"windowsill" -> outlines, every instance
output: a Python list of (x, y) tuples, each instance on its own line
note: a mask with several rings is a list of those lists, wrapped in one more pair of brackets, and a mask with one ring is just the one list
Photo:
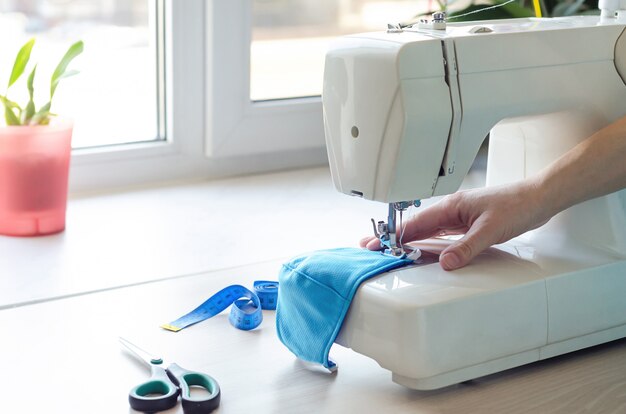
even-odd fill
[(0, 237), (0, 308), (72, 295), (193, 274), (252, 263), (284, 258), (313, 249), (356, 244), (360, 235), (370, 233), (369, 217), (373, 214), (382, 215), (384, 209), (379, 204), (347, 197), (335, 191), (326, 167), (296, 171), (203, 182), (189, 182), (174, 186), (154, 187), (101, 195), (72, 197), (68, 204), (66, 231), (56, 235), (34, 238)]
[[(317, 168), (212, 181), (183, 183), (178, 185), (136, 189), (129, 191), (90, 196), (71, 197), (68, 206), (66, 231), (56, 235), (34, 238), (17, 238), (0, 236), (0, 309), (69, 296), (251, 264), (283, 259), (311, 250), (343, 246), (356, 246), (360, 237), (371, 234), (370, 217), (383, 218), (387, 209), (378, 203), (345, 196), (334, 189), (327, 167)], [(259, 275), (269, 280), (273, 275)]]

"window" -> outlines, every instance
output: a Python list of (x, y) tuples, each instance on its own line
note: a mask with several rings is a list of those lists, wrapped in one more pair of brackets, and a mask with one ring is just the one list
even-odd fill
[[(0, 39), (11, 39), (12, 50), (4, 47), (0, 56), (0, 68), (10, 68), (18, 48), (30, 38), (35, 37), (36, 43), (31, 59), (30, 67), (38, 63), (35, 91), (41, 92), (36, 104), (46, 103), (49, 77), (63, 54), (72, 43), (81, 39), (86, 43), (85, 53), (71, 66), (81, 72), (80, 76), (66, 79), (61, 84), (53, 102), (53, 112), (75, 119), (73, 147), (78, 148), (159, 140), (164, 138), (162, 84), (157, 63), (159, 58), (158, 47), (162, 42), (157, 35), (157, 1), (135, 0), (62, 0), (24, 1), (0, 0)], [(23, 85), (15, 85), (10, 92), (25, 92)]]
[[(12, 60), (18, 47), (29, 37), (37, 36), (37, 51), (54, 54), (53, 66), (71, 42), (80, 39), (85, 40), (85, 54), (75, 61), (81, 73), (78, 77), (66, 79), (59, 87), (54, 105), (56, 111), (77, 118), (70, 176), (71, 192), (190, 178), (222, 176), (326, 163), (320, 92), (325, 46), (330, 38), (339, 34), (384, 27), (386, 21), (404, 20), (406, 5), (415, 5), (412, 1), (355, 0), (0, 0), (0, 34), (3, 40), (2, 58)], [(374, 23), (353, 23), (355, 15), (365, 22), (370, 15), (381, 15), (380, 10), (393, 10), (403, 4), (400, 18), (385, 17)], [(294, 49), (300, 53), (293, 62), (279, 64), (276, 59), (289, 57)], [(310, 14), (309, 20), (294, 20), (294, 16)], [(319, 8), (323, 19), (308, 10)], [(338, 3), (345, 12), (336, 17)], [(267, 80), (268, 73), (280, 82)], [(294, 79), (286, 83), (287, 74)]]
[(313, 154), (305, 163), (319, 163), (325, 160), (323, 149), (323, 131), (321, 105), (319, 98), (294, 99), (289, 101), (252, 102), (250, 98), (250, 55), (252, 24), (252, 3), (248, 0), (215, 0), (207, 3), (207, 44), (211, 57), (208, 61), (207, 95), (207, 156), (218, 157), (249, 156), (253, 154), (263, 154), (291, 152), (290, 157), (284, 156), (275, 160), (281, 167), (288, 167), (290, 161), (299, 158), (292, 152), (309, 152), (303, 157)]
[[(155, 182), (233, 173), (204, 157), (205, 25), (205, 0), (32, 0), (0, 0), (0, 32), (8, 30), (7, 25), (18, 26), (13, 31), (23, 37), (14, 42), (14, 51), (31, 35), (58, 44), (62, 54), (72, 41), (82, 38), (85, 42), (85, 54), (75, 61), (81, 73), (78, 77), (66, 79), (58, 88), (59, 101), (54, 102), (57, 111), (74, 111), (76, 127), (70, 172), (70, 191), (74, 193)], [(106, 71), (98, 64), (109, 65), (111, 72)], [(42, 29), (45, 19), (49, 19), (48, 29)], [(85, 85), (89, 80), (95, 80), (96, 84)], [(75, 100), (76, 96), (84, 97), (84, 101)], [(101, 94), (92, 98), (89, 92)], [(0, 55), (5, 56), (4, 48)]]
[(332, 39), (338, 36), (360, 32), (385, 30), (387, 24), (410, 20), (419, 14), (426, 12), (436, 5), (431, 1), (403, 0), (252, 0), (251, 82), (250, 93), (251, 100), (257, 101), (320, 95), (322, 89), (324, 56)]
[(306, 153), (305, 162), (323, 162), (325, 159), (321, 101), (320, 96), (325, 52), (331, 39), (342, 34), (385, 29), (388, 22), (406, 21), (431, 7), (428, 1), (400, 0), (214, 0), (208, 3), (208, 46), (210, 50), (207, 118), (209, 122), (207, 133), (207, 154), (216, 157), (274, 152), (295, 152)]

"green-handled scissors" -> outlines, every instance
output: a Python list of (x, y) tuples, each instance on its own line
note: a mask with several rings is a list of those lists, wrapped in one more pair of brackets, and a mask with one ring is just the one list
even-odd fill
[[(207, 374), (185, 370), (173, 362), (167, 366), (162, 358), (154, 356), (123, 338), (119, 338), (120, 342), (136, 357), (151, 367), (151, 376), (149, 380), (134, 387), (129, 394), (129, 403), (134, 410), (145, 412), (154, 412), (163, 411), (175, 406), (180, 395), (184, 414), (194, 414), (209, 413), (218, 407), (220, 402), (220, 389), (217, 381)], [(197, 397), (191, 396), (190, 387), (201, 387), (210, 394), (207, 396)]]

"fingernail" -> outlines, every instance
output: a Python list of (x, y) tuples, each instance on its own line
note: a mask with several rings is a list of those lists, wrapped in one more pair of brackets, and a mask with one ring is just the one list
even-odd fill
[(440, 262), (442, 266), (445, 270), (451, 270), (455, 269), (459, 267), (461, 263), (460, 259), (456, 253), (452, 252), (448, 252), (443, 254), (440, 258)]

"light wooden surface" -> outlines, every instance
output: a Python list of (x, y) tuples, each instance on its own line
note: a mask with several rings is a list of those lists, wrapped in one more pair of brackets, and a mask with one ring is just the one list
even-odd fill
[[(331, 353), (340, 366), (337, 374), (330, 374), (298, 362), (279, 342), (275, 334), (273, 311), (264, 311), (265, 320), (259, 329), (247, 332), (232, 329), (225, 313), (177, 333), (160, 330), (158, 324), (172, 320), (226, 285), (235, 282), (250, 285), (254, 278), (268, 278), (275, 274), (279, 262), (230, 269), (197, 276), (127, 288), (0, 311), (0, 325), (4, 329), (0, 346), (4, 360), (0, 386), (2, 393), (2, 413), (111, 413), (128, 412), (127, 393), (132, 386), (148, 377), (148, 372), (116, 343), (120, 335), (187, 368), (204, 371), (215, 377), (222, 387), (222, 403), (218, 413), (387, 413), (623, 413), (626, 409), (626, 344), (624, 340), (516, 369), (438, 391), (422, 392), (409, 390), (391, 382), (390, 374), (365, 357), (335, 345)], [(183, 412), (179, 404), (173, 412)]]
[(386, 206), (346, 196), (334, 190), (327, 168), (302, 170), (205, 182), (181, 183), (158, 187), (133, 189), (112, 194), (72, 197), (68, 206), (66, 231), (56, 235), (37, 238), (15, 238), (0, 236), (0, 308), (127, 285), (177, 277), (240, 265), (284, 258), (310, 250), (356, 244), (361, 236), (371, 233), (370, 217), (386, 217)]
[[(276, 338), (273, 311), (264, 311), (265, 320), (259, 329), (245, 333), (229, 326), (226, 313), (175, 334), (157, 327), (182, 315), (228, 284), (237, 283), (251, 286), (254, 279), (274, 279), (284, 258), (309, 250), (355, 244), (360, 236), (369, 232), (369, 217), (383, 217), (385, 207), (335, 193), (324, 168), (204, 183), (194, 183), (72, 199), (70, 203), (67, 232), (56, 236), (33, 239), (0, 238), (0, 355), (4, 356), (0, 378), (1, 413), (131, 413), (126, 397), (130, 387), (148, 378), (148, 371), (121, 348), (116, 338), (124, 337), (187, 368), (208, 372), (220, 382), (224, 398), (217, 413), (626, 413), (626, 340), (619, 341), (432, 392), (411, 391), (391, 382), (391, 374), (367, 358), (336, 345), (330, 354), (339, 362), (339, 371), (333, 375), (298, 362)], [(183, 412), (179, 404), (173, 412)]]

